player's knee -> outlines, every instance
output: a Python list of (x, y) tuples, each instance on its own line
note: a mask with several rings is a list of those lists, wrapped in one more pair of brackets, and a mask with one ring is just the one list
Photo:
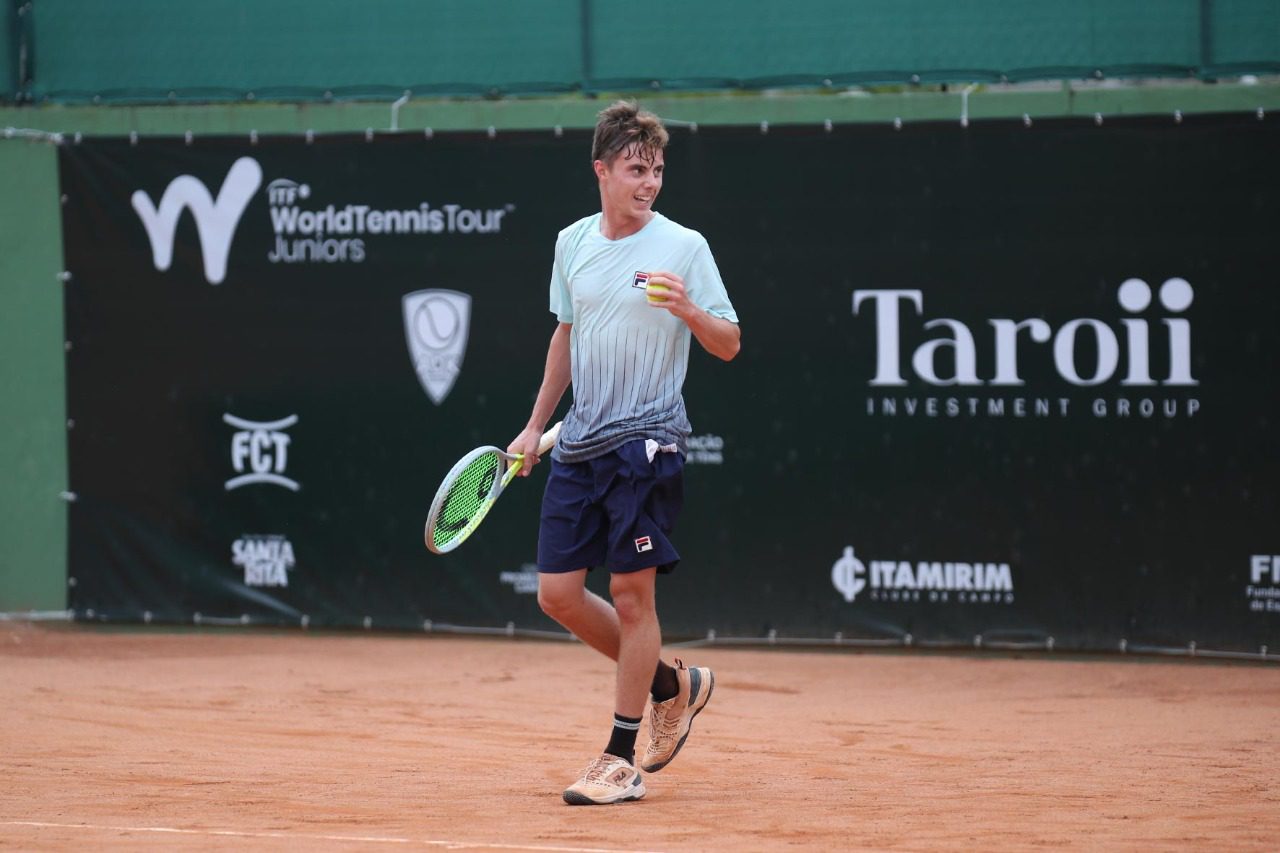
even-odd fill
[(614, 587), (611, 590), (611, 597), (620, 622), (627, 625), (638, 624), (655, 617), (655, 603), (652, 596), (641, 590)]
[(582, 590), (578, 588), (559, 588), (553, 585), (541, 584), (538, 591), (538, 603), (544, 613), (553, 619), (561, 622), (563, 617), (569, 616), (580, 606), (583, 596)]

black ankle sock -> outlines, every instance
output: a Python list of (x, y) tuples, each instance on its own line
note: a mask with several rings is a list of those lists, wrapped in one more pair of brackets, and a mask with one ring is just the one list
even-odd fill
[(623, 759), (634, 765), (634, 749), (641, 718), (630, 718), (614, 713), (614, 725), (609, 743), (605, 748), (605, 752)]
[(651, 687), (651, 694), (655, 702), (662, 702), (676, 696), (680, 690), (675, 669), (659, 659)]

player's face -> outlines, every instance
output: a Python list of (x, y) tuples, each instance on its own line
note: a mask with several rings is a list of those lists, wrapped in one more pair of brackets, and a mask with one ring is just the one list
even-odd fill
[(603, 203), (609, 210), (611, 215), (622, 218), (647, 220), (653, 205), (662, 187), (664, 167), (664, 156), (661, 150), (654, 152), (652, 159), (647, 159), (644, 152), (631, 150), (621, 153), (608, 167), (601, 161), (596, 161), (596, 171), (599, 176)]

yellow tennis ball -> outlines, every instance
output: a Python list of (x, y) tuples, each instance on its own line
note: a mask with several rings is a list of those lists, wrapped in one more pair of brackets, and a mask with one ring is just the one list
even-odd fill
[(669, 291), (669, 287), (665, 285), (651, 282), (646, 285), (646, 294), (647, 300), (651, 303), (663, 303), (669, 300), (665, 296), (661, 295), (661, 292)]

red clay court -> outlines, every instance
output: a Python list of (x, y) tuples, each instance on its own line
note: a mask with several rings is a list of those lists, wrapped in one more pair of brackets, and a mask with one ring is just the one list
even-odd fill
[(844, 849), (892, 850), (1163, 849), (1274, 850), (1280, 835), (1280, 670), (1272, 666), (1153, 659), (782, 651), (711, 648), (682, 650), (681, 655), (717, 671), (717, 691), (681, 755), (667, 770), (646, 777), (649, 795), (638, 803), (604, 807), (566, 807), (559, 793), (596, 752), (608, 727), (611, 666), (578, 644), (518, 640), (256, 631), (109, 631), (12, 623), (0, 628), (0, 667), (6, 683), (0, 763), (0, 849), (421, 849), (586, 851)]

